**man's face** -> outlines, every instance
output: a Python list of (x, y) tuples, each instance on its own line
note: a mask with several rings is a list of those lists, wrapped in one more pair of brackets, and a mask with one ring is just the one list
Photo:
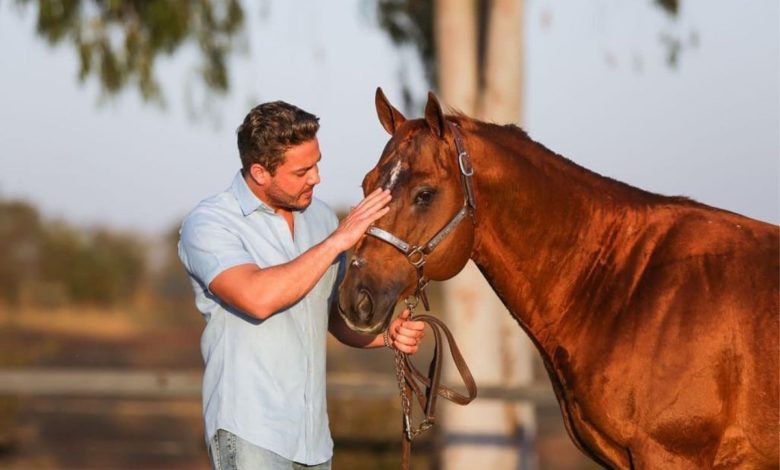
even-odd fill
[(290, 148), (284, 153), (284, 162), (278, 166), (274, 175), (266, 187), (266, 195), (272, 208), (280, 208), (288, 210), (302, 210), (308, 207), (312, 200), (314, 186), (320, 183), (318, 164), (321, 157), (318, 141), (316, 137), (310, 140)]

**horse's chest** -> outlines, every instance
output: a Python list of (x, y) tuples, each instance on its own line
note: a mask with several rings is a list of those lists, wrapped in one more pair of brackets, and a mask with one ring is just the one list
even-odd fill
[(633, 388), (625, 379), (630, 376), (632, 367), (627, 362), (603, 361), (589, 361), (585, 363), (579, 363), (570, 356), (565, 348), (558, 347), (554, 356), (554, 368), (565, 391), (565, 401), (572, 411), (589, 417), (588, 421), (595, 422), (601, 421), (601, 416), (605, 420), (610, 421), (614, 419), (619, 421), (630, 420), (635, 417), (636, 407), (636, 399)]

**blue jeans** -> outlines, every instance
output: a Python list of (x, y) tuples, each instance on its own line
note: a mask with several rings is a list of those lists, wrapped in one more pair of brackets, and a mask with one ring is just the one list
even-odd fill
[(219, 429), (209, 443), (209, 454), (211, 465), (214, 470), (296, 470), (308, 469), (313, 470), (331, 470), (331, 461), (309, 466), (289, 460), (275, 453), (255, 445), (223, 429)]

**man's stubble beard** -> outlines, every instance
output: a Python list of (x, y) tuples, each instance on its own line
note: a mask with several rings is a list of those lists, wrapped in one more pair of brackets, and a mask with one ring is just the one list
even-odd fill
[(290, 211), (301, 211), (307, 208), (311, 203), (313, 199), (313, 187), (311, 188), (312, 192), (311, 199), (304, 203), (299, 202), (301, 196), (309, 190), (305, 190), (299, 194), (294, 196), (287, 193), (282, 190), (274, 183), (272, 183), (267, 190), (267, 195), (273, 206)]

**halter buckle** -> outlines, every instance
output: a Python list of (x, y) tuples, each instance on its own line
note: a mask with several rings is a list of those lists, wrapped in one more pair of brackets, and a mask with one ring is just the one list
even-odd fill
[(471, 177), (474, 173), (474, 170), (469, 158), (468, 152), (464, 150), (458, 154), (458, 163), (462, 174), (467, 177)]
[(434, 422), (429, 418), (425, 418), (423, 422), (420, 423), (419, 427), (418, 432), (421, 433), (433, 427), (434, 426)]
[(413, 248), (407, 255), (408, 260), (414, 267), (418, 269), (425, 265), (426, 260), (426, 256), (423, 251), (423, 247), (419, 246)]

